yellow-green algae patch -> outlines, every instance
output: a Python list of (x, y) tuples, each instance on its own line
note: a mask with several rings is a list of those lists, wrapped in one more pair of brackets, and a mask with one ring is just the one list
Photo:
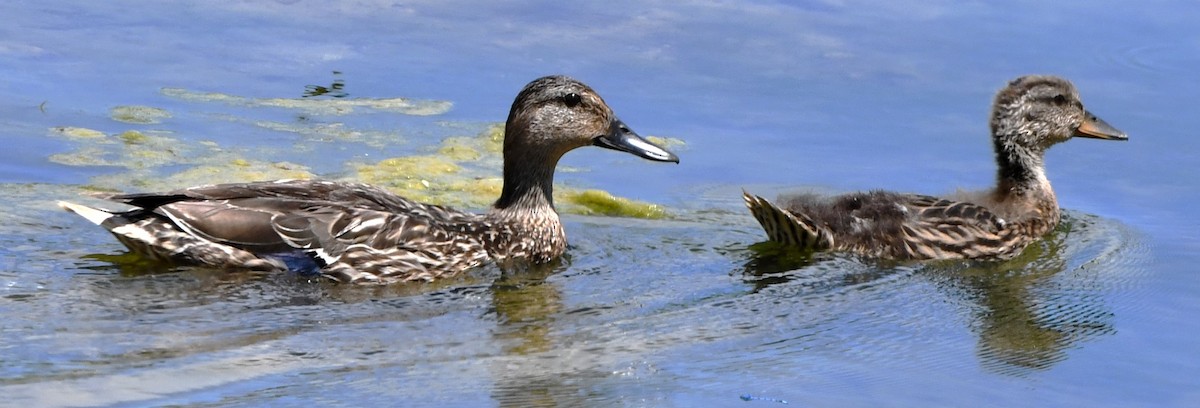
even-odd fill
[(131, 130), (120, 133), (117, 137), (127, 144), (143, 144), (148, 142), (151, 139), (143, 133)]
[(631, 217), (653, 219), (661, 219), (667, 216), (665, 209), (658, 205), (615, 196), (603, 190), (591, 189), (581, 191), (568, 189), (558, 194), (558, 202), (565, 204), (564, 209), (576, 213), (588, 215), (597, 215)]
[(500, 153), (503, 151), (503, 144), (505, 128), (503, 124), (497, 124), (490, 127), (480, 134), (479, 139), (483, 141), (483, 146), (487, 152)]
[(112, 165), (111, 159), (105, 156), (109, 153), (100, 147), (94, 146), (85, 146), (71, 152), (54, 154), (47, 159), (54, 163), (70, 166), (99, 166)]
[(160, 123), (163, 119), (170, 118), (171, 114), (167, 111), (163, 109), (146, 106), (140, 106), (132, 105), (130, 106), (119, 106), (115, 107), (110, 110), (110, 116), (113, 120), (126, 123), (141, 124), (153, 124)]
[(161, 93), (167, 96), (189, 101), (202, 102), (215, 102), (252, 107), (274, 107), (296, 110), (315, 115), (344, 115), (353, 113), (358, 109), (422, 116), (443, 114), (451, 109), (452, 103), (448, 101), (424, 100), (405, 98), (359, 98), (337, 99), (302, 98), (253, 98), (210, 92), (200, 92), (179, 88), (162, 88)]
[(478, 178), (463, 180), (459, 180), (451, 182), (446, 186), (449, 191), (461, 192), (465, 194), (462, 200), (464, 204), (474, 207), (480, 207), (492, 204), (501, 194), (503, 186), (503, 182), (502, 178), (497, 177), (493, 178)]
[(165, 191), (199, 185), (286, 179), (311, 179), (317, 177), (304, 166), (286, 162), (272, 162), (233, 158), (209, 157), (202, 163), (174, 173), (166, 174), (150, 171), (137, 170), (125, 173), (97, 176), (92, 179), (93, 188), (109, 190), (128, 191), (132, 188), (141, 191)]
[(110, 137), (102, 132), (77, 128), (53, 128), (52, 133), (61, 134), (78, 141), (86, 143), (73, 151), (51, 155), (48, 160), (55, 163), (72, 166), (116, 166), (134, 169), (174, 164), (183, 161), (193, 153), (190, 147), (169, 136), (167, 132), (151, 132), (127, 131)]
[(460, 172), (462, 168), (454, 162), (445, 158), (433, 155), (399, 157), (386, 159), (373, 164), (359, 164), (355, 165), (357, 180), (370, 184), (386, 188), (403, 196), (420, 201), (425, 201), (437, 204), (445, 204), (446, 202), (437, 200), (434, 192), (444, 190), (444, 186), (450, 179), (450, 175)]
[(74, 139), (101, 139), (107, 136), (106, 134), (100, 131), (91, 129), (76, 127), (56, 127), (51, 129), (52, 133)]
[(670, 137), (650, 136), (646, 136), (647, 141), (666, 149), (670, 150), (671, 149), (681, 148), (686, 146), (686, 142), (682, 139)]
[(373, 163), (360, 163), (352, 165), (357, 180), (386, 188), (404, 197), (433, 204), (470, 208), (487, 207), (499, 197), (502, 182), (499, 176), (501, 171), (502, 127), (490, 126), (475, 136), (460, 136), (446, 137), (436, 148), (430, 148), (431, 154), (392, 158)]
[(217, 163), (200, 165), (173, 174), (152, 183), (159, 184), (172, 185), (176, 188), (197, 185), (287, 179), (311, 179), (316, 177), (307, 167), (289, 162), (272, 162), (251, 160), (237, 158), (225, 163)]
[[(148, 191), (171, 190), (193, 185), (289, 178), (313, 178), (314, 174), (303, 166), (285, 162), (271, 162), (243, 158), (239, 153), (224, 149), (213, 141), (186, 142), (176, 139), (168, 132), (128, 130), (114, 135), (88, 129), (74, 128), (52, 128), (52, 134), (64, 135), (80, 144), (74, 151), (49, 156), (52, 162), (74, 166), (110, 166), (126, 168), (124, 172), (94, 177), (91, 183), (97, 188), (120, 191), (139, 190)], [(165, 174), (161, 169), (180, 165), (188, 165), (184, 170)]]
[(373, 165), (361, 165), (356, 168), (359, 179), (372, 184), (389, 185), (393, 184), (400, 185), (408, 185), (407, 181), (416, 181), (420, 184), (428, 185), (428, 180), (440, 178), (445, 175), (456, 173), (462, 169), (454, 162), (438, 156), (428, 155), (426, 156), (410, 156), (385, 159)]
[(461, 162), (462, 161), (470, 161), (479, 160), (483, 154), (474, 146), (470, 143), (469, 139), (458, 137), (445, 139), (437, 152), (440, 155), (445, 157), (450, 160)]

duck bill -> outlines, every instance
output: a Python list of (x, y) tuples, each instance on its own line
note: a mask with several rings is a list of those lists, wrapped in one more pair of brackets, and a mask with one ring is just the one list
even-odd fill
[(672, 153), (651, 143), (634, 132), (620, 120), (615, 117), (611, 120), (608, 133), (595, 138), (594, 145), (633, 154), (648, 160), (679, 163), (678, 157)]
[(1089, 112), (1085, 111), (1085, 119), (1083, 123), (1075, 132), (1073, 136), (1080, 137), (1093, 138), (1109, 140), (1127, 140), (1128, 136), (1123, 132), (1113, 127), (1106, 122)]

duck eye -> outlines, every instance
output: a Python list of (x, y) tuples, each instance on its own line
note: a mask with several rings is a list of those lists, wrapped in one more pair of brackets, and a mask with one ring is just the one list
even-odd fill
[(581, 96), (576, 93), (569, 93), (564, 95), (562, 99), (565, 104), (569, 107), (574, 107), (581, 103)]
[(1067, 99), (1064, 95), (1060, 94), (1054, 96), (1052, 100), (1055, 105), (1060, 106), (1066, 105), (1067, 101)]

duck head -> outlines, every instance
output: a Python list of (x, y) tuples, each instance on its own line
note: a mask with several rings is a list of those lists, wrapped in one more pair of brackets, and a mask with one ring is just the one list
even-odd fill
[(544, 154), (554, 162), (566, 152), (579, 147), (593, 145), (630, 153), (648, 160), (679, 163), (679, 158), (672, 153), (647, 141), (623, 123), (599, 95), (590, 87), (572, 78), (564, 76), (547, 76), (532, 81), (523, 88), (513, 102), (506, 125), (504, 152), (506, 161), (534, 154)]
[(1053, 145), (1075, 137), (1082, 137), (1112, 140), (1127, 140), (1127, 135), (1084, 109), (1076, 88), (1068, 81), (1060, 77), (1031, 75), (1015, 79), (997, 94), (993, 107), (991, 126), (997, 149), (1023, 148), (1036, 152), (1041, 152)]
[(510, 212), (523, 213), (533, 210), (545, 212), (553, 206), (552, 194), (554, 171), (560, 158), (567, 152), (576, 148), (593, 145), (630, 153), (648, 160), (679, 163), (678, 157), (666, 150), (647, 141), (624, 124), (594, 90), (577, 80), (564, 76), (547, 76), (532, 81), (521, 90), (513, 103), (506, 123), (503, 147), (504, 171), (504, 184), (500, 199), (495, 204), (495, 208)]
[(1046, 148), (1074, 137), (1083, 137), (1113, 140), (1127, 140), (1126, 134), (1118, 130), (1084, 109), (1076, 88), (1068, 81), (1059, 77), (1034, 75), (1017, 78), (996, 94), (990, 123), (998, 168), (997, 200), (1002, 201), (1009, 196), (1037, 197), (1045, 203), (1044, 207), (1056, 210), (1054, 194), (1046, 177), (1043, 163)]

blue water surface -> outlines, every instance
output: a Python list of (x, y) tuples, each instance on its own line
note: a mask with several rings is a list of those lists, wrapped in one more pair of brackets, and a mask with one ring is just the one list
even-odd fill
[[(0, 296), (0, 392), (7, 404), (30, 406), (172, 405), (177, 406), (749, 406), (1087, 406), (1195, 406), (1200, 404), (1200, 322), (1199, 235), (1196, 95), (1200, 95), (1200, 6), (1186, 2), (770, 2), (347, 1), (15, 1), (0, 4), (0, 139)], [(144, 190), (180, 180), (241, 181), (233, 170), (196, 176), (216, 163), (306, 170), (321, 176), (354, 178), (353, 164), (428, 152), (449, 136), (472, 136), (505, 118), (515, 92), (537, 76), (562, 73), (591, 84), (627, 124), (642, 134), (682, 139), (680, 166), (651, 163), (600, 149), (581, 149), (565, 157), (557, 182), (665, 205), (673, 216), (665, 220), (566, 215), (572, 249), (561, 263), (509, 275), (490, 268), (435, 284), (364, 288), (287, 276), (262, 276), (149, 265), (129, 255), (105, 232), (52, 205), (88, 189)], [(884, 265), (836, 255), (809, 260), (777, 259), (749, 247), (765, 238), (739, 202), (742, 188), (768, 196), (797, 189), (836, 191), (881, 188), (929, 193), (988, 187), (995, 177), (986, 117), (993, 93), (1014, 77), (1033, 73), (1062, 75), (1076, 84), (1088, 109), (1129, 134), (1129, 142), (1074, 140), (1050, 150), (1046, 170), (1068, 215), (1059, 230), (1015, 261), (999, 264)], [(419, 112), (352, 105), (354, 101), (400, 99), (446, 108)], [(116, 108), (152, 107), (168, 114), (150, 121), (117, 120)], [(121, 133), (150, 134), (151, 142), (121, 151)]]

